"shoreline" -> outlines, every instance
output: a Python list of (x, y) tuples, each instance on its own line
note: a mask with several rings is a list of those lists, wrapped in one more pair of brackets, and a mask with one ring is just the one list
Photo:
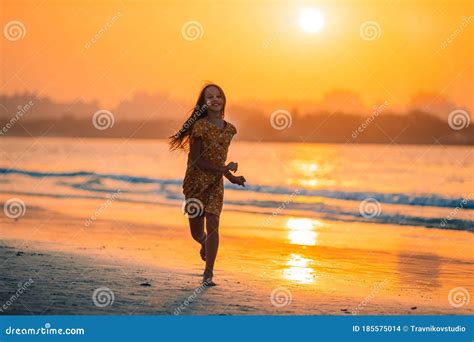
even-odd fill
[[(221, 245), (216, 265), (215, 280), (219, 286), (202, 291), (179, 315), (263, 315), (328, 315), (454, 314), (474, 314), (472, 303), (456, 308), (448, 304), (448, 291), (459, 286), (474, 291), (468, 282), (474, 272), (474, 256), (467, 249), (473, 233), (433, 230), (437, 234), (425, 236), (418, 230), (408, 228), (400, 229), (374, 225), (350, 225), (325, 222), (318, 232), (318, 244), (314, 246), (293, 245), (287, 241), (287, 232), (278, 228), (285, 216), (275, 219), (273, 227), (263, 230), (247, 216), (236, 213), (224, 213), (221, 225)], [(6, 270), (0, 279), (6, 286), (0, 297), (2, 305), (16, 290), (18, 282), (25, 282), (33, 274), (40, 275), (30, 289), (33, 296), (24, 295), (6, 313), (29, 314), (21, 303), (40, 312), (56, 314), (156, 314), (173, 315), (175, 310), (199, 289), (203, 264), (198, 257), (199, 246), (191, 239), (185, 219), (173, 209), (156, 211), (156, 206), (112, 204), (93, 224), (86, 228), (84, 221), (103, 200), (46, 200), (29, 196), (26, 214), (17, 221), (4, 217), (0, 218), (2, 247), (0, 253)], [(104, 308), (96, 307), (91, 299), (94, 290), (106, 286), (114, 292), (115, 304)], [(248, 222), (246, 226), (231, 224), (235, 222)], [(449, 242), (454, 239), (458, 242), (455, 248)], [(8, 196), (0, 194), (2, 204)], [(57, 287), (58, 282), (67, 286)]]

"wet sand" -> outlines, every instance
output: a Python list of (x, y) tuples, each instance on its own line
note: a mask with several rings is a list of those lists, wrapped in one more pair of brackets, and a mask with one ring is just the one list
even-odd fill
[[(372, 224), (316, 220), (314, 228), (298, 227), (288, 228), (285, 224), (291, 218), (283, 213), (269, 220), (267, 216), (224, 210), (220, 226), (221, 240), (215, 275), (218, 287), (204, 288), (200, 283), (203, 264), (199, 257), (199, 246), (190, 237), (186, 219), (176, 207), (115, 202), (104, 208), (104, 200), (58, 199), (20, 196), (27, 206), (25, 215), (16, 220), (1, 215), (0, 220), (0, 304), (1, 314), (32, 314), (205, 315), (249, 315), (272, 314), (278, 315), (425, 314), (474, 314), (473, 302), (451, 305), (448, 296), (453, 289), (462, 288), (473, 294), (474, 257), (472, 249), (473, 234), (468, 232)], [(0, 200), (1, 205), (12, 196), (2, 194)], [(24, 290), (18, 295), (18, 289), (23, 286)]]

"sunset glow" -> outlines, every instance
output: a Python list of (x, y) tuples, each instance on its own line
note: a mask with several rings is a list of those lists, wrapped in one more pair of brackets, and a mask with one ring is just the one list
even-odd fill
[[(418, 93), (431, 94), (432, 107), (445, 98), (459, 106), (472, 109), (472, 49), (467, 48), (472, 44), (473, 31), (472, 18), (465, 15), (472, 12), (470, 1), (461, 1), (454, 4), (419, 0), (406, 2), (357, 2), (347, 1), (337, 5), (332, 1), (318, 2), (319, 8), (296, 6), (293, 1), (280, 1), (277, 5), (269, 1), (259, 1), (250, 9), (235, 2), (214, 2), (211, 7), (200, 1), (188, 1), (184, 7), (177, 3), (161, 1), (54, 2), (32, 1), (4, 1), (0, 19), (4, 26), (10, 20), (20, 20), (25, 26), (25, 36), (17, 41), (1, 40), (2, 59), (0, 92), (8, 94), (30, 91), (62, 101), (82, 100), (89, 101), (97, 100), (103, 106), (114, 106), (139, 92), (166, 93), (191, 105), (197, 90), (206, 79), (220, 83), (233, 103), (288, 103), (299, 108), (324, 101), (326, 94), (338, 88), (356, 92), (367, 108), (387, 99), (391, 109), (405, 109)], [(366, 22), (376, 22), (381, 31), (368, 41), (361, 36), (361, 26)], [(367, 32), (378, 26), (369, 26)]]

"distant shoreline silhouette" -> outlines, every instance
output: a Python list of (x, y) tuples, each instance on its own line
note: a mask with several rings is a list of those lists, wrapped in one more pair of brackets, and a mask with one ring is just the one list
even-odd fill
[[(313, 111), (305, 111), (303, 115), (296, 109), (288, 108), (291, 122), (284, 122), (285, 127), (274, 127), (271, 114), (258, 109), (243, 107), (238, 104), (229, 108), (228, 117), (242, 133), (235, 140), (245, 141), (315, 143), (410, 144), (474, 145), (474, 127), (469, 116), (461, 129), (453, 129), (448, 122), (448, 112), (445, 120), (436, 114), (412, 108), (408, 113), (395, 113), (390, 106), (381, 105), (370, 112), (350, 113), (317, 109)], [(110, 111), (113, 121), (104, 130), (93, 126), (93, 115), (102, 109), (96, 102), (56, 103), (48, 98), (37, 99), (34, 94), (26, 93), (21, 95), (7, 96), (0, 95), (0, 137), (27, 137), (34, 136), (100, 138), (157, 139), (166, 139), (182, 121), (185, 117), (177, 114), (170, 118), (171, 104), (151, 106), (150, 98), (143, 98), (142, 108), (135, 101), (124, 103)]]

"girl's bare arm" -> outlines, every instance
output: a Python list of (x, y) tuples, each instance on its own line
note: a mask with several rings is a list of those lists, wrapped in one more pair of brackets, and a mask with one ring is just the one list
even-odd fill
[(245, 186), (246, 179), (242, 176), (236, 176), (232, 174), (231, 173), (230, 171), (226, 171), (224, 174), (224, 175), (231, 183), (243, 186)]

